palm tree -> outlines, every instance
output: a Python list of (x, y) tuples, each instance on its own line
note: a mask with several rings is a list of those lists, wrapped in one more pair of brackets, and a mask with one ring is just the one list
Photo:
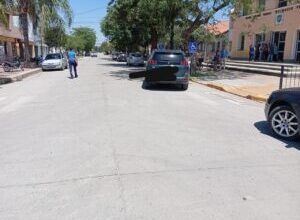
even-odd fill
[(6, 26), (8, 26), (8, 18), (6, 13), (7, 11), (6, 1), (4, 0), (0, 0), (0, 22)]
[(53, 21), (65, 22), (63, 21), (67, 19), (67, 23), (70, 25), (72, 21), (72, 10), (68, 0), (17, 0), (13, 1), (14, 7), (20, 18), (21, 29), (24, 39), (24, 50), (25, 60), (27, 64), (30, 60), (29, 47), (29, 18), (32, 22), (34, 27), (37, 27), (38, 23), (43, 24), (50, 23)]

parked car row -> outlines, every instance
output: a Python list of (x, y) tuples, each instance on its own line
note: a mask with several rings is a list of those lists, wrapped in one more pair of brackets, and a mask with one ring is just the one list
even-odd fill
[(113, 52), (112, 55), (112, 59), (119, 62), (127, 62), (125, 63), (129, 66), (144, 66), (145, 62), (144, 56), (142, 54), (138, 52), (132, 53), (127, 54), (122, 52)]

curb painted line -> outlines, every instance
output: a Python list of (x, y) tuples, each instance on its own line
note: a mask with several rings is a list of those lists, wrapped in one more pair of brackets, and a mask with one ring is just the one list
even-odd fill
[(191, 81), (198, 84), (202, 85), (219, 90), (220, 91), (226, 92), (241, 97), (251, 100), (259, 102), (266, 102), (267, 100), (268, 99), (264, 96), (260, 95), (249, 95), (245, 96), (235, 92), (230, 91), (224, 87), (222, 86), (211, 83), (202, 83), (197, 81), (193, 79), (190, 79), (190, 81)]

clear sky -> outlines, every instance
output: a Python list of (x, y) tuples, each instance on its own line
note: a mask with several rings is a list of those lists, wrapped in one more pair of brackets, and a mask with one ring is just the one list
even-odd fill
[(72, 28), (76, 27), (85, 26), (92, 28), (96, 31), (97, 35), (97, 43), (101, 42), (105, 39), (101, 33), (100, 28), (100, 22), (106, 14), (106, 10), (109, 0), (70, 0), (70, 3), (73, 9), (74, 15), (74, 21), (72, 25)]

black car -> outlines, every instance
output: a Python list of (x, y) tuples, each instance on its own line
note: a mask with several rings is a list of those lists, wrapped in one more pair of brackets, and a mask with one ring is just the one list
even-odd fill
[(178, 50), (154, 50), (151, 55), (147, 63), (146, 70), (148, 71), (152, 71), (155, 69), (164, 68), (168, 67), (175, 68), (177, 69), (175, 73), (175, 78), (171, 79), (162, 79), (165, 78), (163, 74), (158, 72), (160, 76), (161, 74), (161, 80), (154, 80), (156, 81), (148, 80), (152, 77), (146, 77), (145, 80), (147, 82), (148, 86), (152, 84), (173, 84), (178, 85), (183, 89), (181, 90), (186, 90), (188, 89), (189, 81), (189, 76), (190, 70), (189, 63), (185, 56), (185, 55), (182, 51)]
[(299, 123), (300, 119), (300, 88), (291, 88), (289, 89), (285, 89), (276, 91), (271, 94), (266, 104), (265, 109), (265, 113), (268, 121), (274, 133), (281, 138), (288, 140), (294, 140), (299, 139), (300, 135)]

